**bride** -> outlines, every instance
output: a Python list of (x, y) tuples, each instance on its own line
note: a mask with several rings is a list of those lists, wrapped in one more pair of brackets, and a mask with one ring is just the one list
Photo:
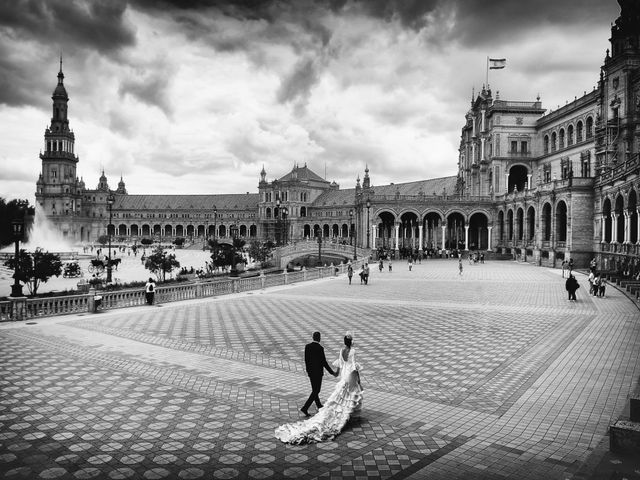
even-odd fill
[(311, 418), (293, 423), (282, 425), (275, 429), (275, 436), (283, 442), (293, 444), (320, 442), (332, 439), (339, 434), (352, 414), (359, 414), (362, 406), (363, 392), (360, 382), (360, 366), (355, 360), (355, 350), (351, 333), (347, 332), (344, 338), (344, 346), (341, 350), (339, 357), (333, 362), (332, 366), (337, 369), (338, 381), (333, 391), (317, 414)]

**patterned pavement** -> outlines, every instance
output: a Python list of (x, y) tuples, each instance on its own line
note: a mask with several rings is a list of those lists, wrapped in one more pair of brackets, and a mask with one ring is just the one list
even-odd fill
[[(583, 276), (577, 302), (567, 302), (560, 271), (509, 262), (466, 265), (459, 277), (456, 260), (428, 260), (408, 271), (403, 263), (395, 261), (393, 273), (372, 269), (370, 285), (348, 284), (344, 276), (234, 296), (0, 325), (0, 478), (121, 479), (300, 478), (473, 479), (584, 479), (607, 478), (626, 467), (627, 478), (640, 478), (640, 464), (608, 454), (607, 425), (628, 411), (628, 397), (637, 391), (640, 368), (640, 315), (637, 306), (612, 287), (604, 299), (588, 297)], [(345, 330), (353, 331), (365, 390), (364, 411), (332, 442), (302, 446), (283, 445), (272, 436), (278, 424), (302, 419), (298, 410), (310, 392), (302, 353), (314, 330), (320, 330), (330, 362), (338, 353)], [(326, 375), (321, 398), (326, 398), (336, 380)]]

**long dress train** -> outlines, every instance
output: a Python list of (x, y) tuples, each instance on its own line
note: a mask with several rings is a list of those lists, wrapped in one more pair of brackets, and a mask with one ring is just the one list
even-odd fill
[(284, 443), (297, 444), (320, 442), (332, 439), (339, 434), (350, 417), (358, 415), (361, 411), (363, 398), (363, 391), (360, 385), (359, 376), (360, 366), (355, 360), (355, 349), (351, 348), (345, 362), (341, 351), (339, 358), (333, 362), (331, 366), (340, 368), (339, 379), (333, 391), (317, 414), (308, 419), (288, 424), (282, 425), (275, 429), (275, 436)]

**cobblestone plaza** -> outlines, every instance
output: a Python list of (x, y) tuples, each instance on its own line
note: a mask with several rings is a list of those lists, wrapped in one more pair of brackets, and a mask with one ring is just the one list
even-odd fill
[[(470, 265), (458, 276), (458, 260), (427, 260), (409, 270), (405, 263), (395, 262), (393, 273), (373, 268), (369, 285), (349, 284), (342, 276), (240, 295), (0, 325), (0, 469), (3, 478), (203, 478), (344, 478), (443, 479), (496, 478), (565, 479), (610, 478), (611, 471), (629, 464), (608, 454), (607, 425), (628, 411), (628, 397), (638, 389), (640, 331), (638, 306), (611, 286), (605, 298), (588, 297), (586, 278), (579, 273), (578, 303), (568, 302), (560, 271), (507, 261)], [(304, 370), (303, 351), (314, 330), (320, 330), (329, 361), (337, 356), (345, 330), (353, 331), (359, 362), (363, 365), (364, 409), (333, 442), (300, 446), (282, 445), (272, 434), (277, 425), (303, 418), (298, 410), (311, 390)], [(327, 398), (336, 380), (326, 375), (321, 398)]]

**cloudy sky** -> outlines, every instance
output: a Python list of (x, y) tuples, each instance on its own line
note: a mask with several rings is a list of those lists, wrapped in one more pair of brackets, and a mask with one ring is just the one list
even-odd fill
[(103, 167), (113, 189), (122, 174), (130, 193), (255, 193), (263, 164), (269, 181), (285, 174), (297, 163), (350, 189), (368, 164), (373, 185), (455, 175), (460, 132), (473, 90), (485, 83), (486, 57), (507, 58), (507, 68), (490, 72), (491, 90), (505, 100), (533, 101), (539, 93), (544, 107), (553, 110), (594, 87), (619, 7), (614, 0), (211, 0), (11, 0), (0, 4), (0, 197), (34, 200), (35, 183), (42, 166), (38, 157), (51, 116), (51, 95), (56, 84), (61, 52), (69, 103), (70, 126), (75, 131), (79, 173), (89, 188), (95, 188)]

